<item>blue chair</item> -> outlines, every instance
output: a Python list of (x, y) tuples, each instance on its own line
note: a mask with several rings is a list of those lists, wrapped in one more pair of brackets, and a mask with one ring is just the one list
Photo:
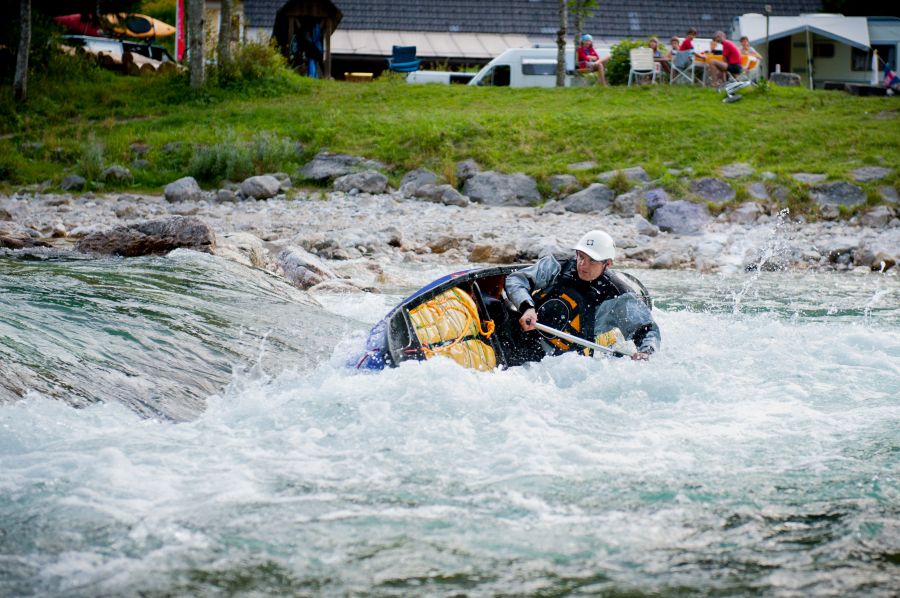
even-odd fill
[(388, 67), (391, 71), (400, 72), (412, 72), (417, 71), (422, 60), (416, 59), (416, 46), (398, 46), (394, 45), (392, 48), (392, 55), (388, 60)]

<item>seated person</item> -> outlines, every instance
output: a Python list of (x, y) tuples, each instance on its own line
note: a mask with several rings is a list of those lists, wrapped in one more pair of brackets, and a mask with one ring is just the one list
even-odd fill
[(670, 55), (673, 59), (676, 52), (680, 51), (680, 41), (677, 36), (673, 36), (670, 41)]
[(669, 71), (669, 61), (671, 58), (667, 51), (663, 48), (660, 48), (658, 38), (652, 37), (649, 41), (649, 46), (653, 53), (653, 57), (657, 73), (663, 72), (668, 73)]
[(576, 51), (576, 69), (597, 72), (598, 78), (598, 84), (607, 85), (605, 77), (605, 70), (604, 65), (610, 58), (601, 59), (593, 45), (592, 40), (592, 36), (588, 34), (584, 34), (581, 38), (581, 42)]
[(696, 28), (692, 27), (688, 29), (685, 39), (681, 43), (679, 47), (679, 51), (684, 51), (693, 49), (693, 39), (697, 36), (697, 32)]
[(761, 60), (762, 57), (755, 49), (750, 46), (748, 37), (743, 35), (740, 39), (741, 53), (744, 55), (754, 57), (758, 60)]
[(720, 86), (724, 83), (726, 71), (736, 76), (742, 72), (742, 63), (741, 54), (738, 48), (734, 43), (726, 39), (724, 31), (717, 31), (713, 39), (718, 43), (722, 45), (722, 59), (715, 58), (709, 62), (708, 72), (710, 85), (714, 87)]

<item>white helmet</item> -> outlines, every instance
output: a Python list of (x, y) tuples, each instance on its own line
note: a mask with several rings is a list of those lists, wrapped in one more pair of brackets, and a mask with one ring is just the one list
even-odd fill
[(614, 241), (610, 235), (603, 231), (599, 230), (591, 230), (582, 236), (573, 249), (583, 252), (596, 261), (614, 260), (616, 250)]

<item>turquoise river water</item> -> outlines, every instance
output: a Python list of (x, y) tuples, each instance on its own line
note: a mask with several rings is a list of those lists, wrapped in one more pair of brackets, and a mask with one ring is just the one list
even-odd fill
[(385, 294), (319, 297), (326, 308), (272, 276), (206, 255), (179, 250), (167, 257), (101, 260), (0, 256), (0, 596), (559, 596), (563, 595), (896, 596), (900, 591), (900, 279), (895, 275), (745, 273), (726, 276), (674, 271), (635, 271), (654, 295), (663, 348), (649, 363), (566, 356), (494, 373), (473, 373), (440, 358), (375, 374), (350, 372), (342, 365), (365, 331), (406, 293), (444, 271), (400, 271), (404, 285)]

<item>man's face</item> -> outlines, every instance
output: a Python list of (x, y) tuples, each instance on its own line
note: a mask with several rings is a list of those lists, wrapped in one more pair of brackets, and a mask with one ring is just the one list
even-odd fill
[(581, 251), (576, 251), (576, 264), (578, 277), (582, 280), (588, 282), (593, 281), (603, 274), (609, 262), (610, 261), (598, 261), (593, 259), (589, 256)]

